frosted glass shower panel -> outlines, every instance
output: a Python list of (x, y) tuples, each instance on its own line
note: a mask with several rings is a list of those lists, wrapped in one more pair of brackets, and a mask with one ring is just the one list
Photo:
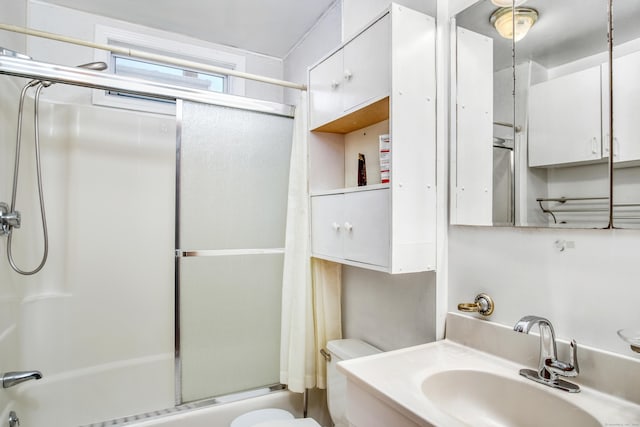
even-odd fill
[(182, 116), (180, 189), (181, 219), (181, 249), (191, 250), (200, 249), (282, 248), (284, 244), (284, 234), (289, 167), (292, 131), (292, 118), (283, 117), (211, 105), (184, 102)]
[(261, 388), (279, 383), (279, 353), (283, 257), (290, 157), (293, 122), (291, 118), (219, 106), (183, 102), (181, 110), (179, 170), (179, 232), (177, 249), (190, 254), (178, 259), (179, 317), (179, 338), (182, 403)]
[(182, 401), (186, 402), (258, 388), (279, 383), (280, 316), (283, 254), (218, 257), (186, 258), (181, 260), (181, 321)]

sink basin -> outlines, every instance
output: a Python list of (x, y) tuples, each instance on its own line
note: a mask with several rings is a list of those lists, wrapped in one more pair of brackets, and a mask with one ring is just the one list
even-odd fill
[(547, 426), (578, 427), (600, 427), (602, 424), (589, 414), (577, 406), (559, 396), (560, 391), (542, 389), (543, 385), (530, 384), (515, 376), (511, 378), (484, 371), (461, 369), (441, 371), (428, 376), (422, 383), (422, 391), (425, 397), (445, 413), (465, 424), (476, 427), (504, 427), (508, 426), (531, 427)]
[[(347, 378), (347, 411), (350, 424), (365, 427), (569, 427), (640, 426), (640, 361), (583, 346), (581, 351), (583, 372), (573, 382), (580, 385), (580, 393), (568, 393), (527, 379), (517, 374), (521, 368), (533, 368), (538, 361), (539, 337), (515, 333), (512, 328), (460, 315), (448, 314), (447, 319), (447, 332), (452, 338), (388, 352), (339, 362), (337, 368)], [(568, 342), (561, 345), (567, 350)]]

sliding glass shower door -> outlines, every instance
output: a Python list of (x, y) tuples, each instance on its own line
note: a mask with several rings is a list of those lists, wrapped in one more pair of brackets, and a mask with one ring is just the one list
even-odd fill
[(254, 389), (279, 383), (280, 316), (283, 254), (292, 127), (292, 118), (225, 107), (187, 102), (178, 102), (179, 133), (176, 256), (176, 276), (178, 305), (177, 366), (180, 373), (180, 402), (187, 402)]

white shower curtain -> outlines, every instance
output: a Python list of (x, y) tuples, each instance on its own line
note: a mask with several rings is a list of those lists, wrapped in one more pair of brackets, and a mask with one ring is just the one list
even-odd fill
[(295, 113), (291, 157), (283, 277), (281, 331), (280, 372), (280, 382), (288, 385), (289, 390), (300, 393), (317, 385), (324, 388), (325, 384), (324, 361), (318, 357), (320, 348), (326, 346), (326, 340), (340, 338), (340, 268), (336, 264), (315, 260), (312, 267), (310, 255), (310, 216), (308, 182), (307, 107), (307, 93), (302, 91)]
[(312, 275), (314, 299), (314, 307), (316, 346), (316, 386), (322, 389), (326, 388), (326, 363), (319, 350), (325, 348), (328, 341), (342, 338), (341, 309), (341, 278), (342, 268), (340, 264), (314, 258), (312, 258)]

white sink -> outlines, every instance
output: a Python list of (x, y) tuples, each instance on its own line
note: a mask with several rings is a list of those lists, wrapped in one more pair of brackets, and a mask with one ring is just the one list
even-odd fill
[[(519, 369), (526, 366), (445, 339), (437, 342), (338, 363), (338, 369), (348, 377), (347, 409), (350, 422), (357, 427), (424, 427), (428, 426), (457, 427), (526, 427), (530, 426), (561, 427), (589, 427), (613, 425), (640, 425), (640, 405), (581, 385), (580, 393), (570, 393), (539, 384), (519, 375)], [(633, 381), (639, 374), (630, 372), (628, 381)], [(571, 382), (580, 383), (579, 376)]]
[(429, 376), (422, 382), (423, 395), (440, 409), (461, 422), (477, 427), (505, 427), (512, 426), (527, 427), (552, 426), (575, 427), (600, 427), (601, 423), (582, 409), (570, 402), (560, 398), (532, 383), (521, 382), (517, 377), (512, 378), (478, 370), (461, 369), (442, 371)]

